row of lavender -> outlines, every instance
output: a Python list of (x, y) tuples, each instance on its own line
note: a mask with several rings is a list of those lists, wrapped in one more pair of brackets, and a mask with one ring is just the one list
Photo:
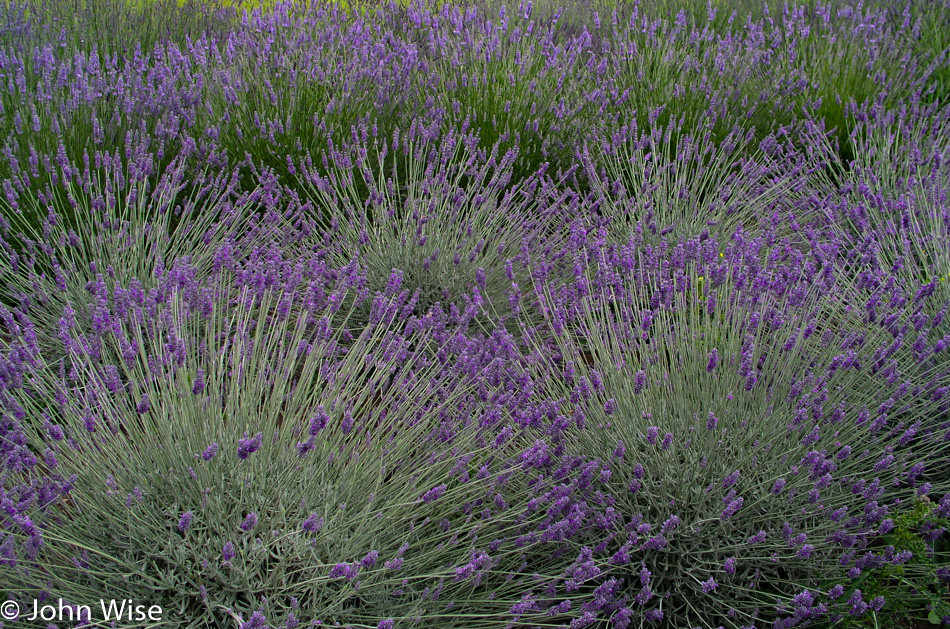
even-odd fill
[(636, 6), (561, 22), (526, 5), (506, 12), (388, 7), (362, 19), (327, 7), (279, 6), (207, 35), (101, 55), (35, 6), (8, 5), (3, 29), (2, 304), (0, 311), (0, 583), (25, 610), (33, 599), (79, 606), (114, 597), (160, 605), (171, 626), (295, 626), (305, 623), (358, 627), (671, 626), (788, 627), (823, 621), (869, 622), (911, 604), (911, 612), (950, 617), (945, 529), (950, 527), (950, 321), (949, 111), (934, 86), (947, 61), (915, 47), (933, 14), (926, 5), (887, 9), (800, 7), (746, 22), (714, 14), (657, 16)]

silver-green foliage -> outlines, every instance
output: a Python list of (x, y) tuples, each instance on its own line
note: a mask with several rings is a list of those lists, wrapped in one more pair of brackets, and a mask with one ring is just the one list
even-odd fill
[(899, 109), (870, 111), (856, 127), (849, 140), (855, 158), (842, 182), (835, 200), (844, 208), (843, 219), (832, 224), (835, 234), (856, 250), (874, 253), (876, 266), (891, 273), (911, 289), (933, 282), (944, 300), (950, 299), (950, 218), (945, 191), (950, 182), (950, 152), (948, 112), (916, 103)]
[[(916, 464), (922, 470), (947, 456), (946, 411), (939, 401), (950, 374), (938, 355), (912, 353), (914, 330), (905, 328), (904, 345), (896, 344), (890, 365), (900, 364), (898, 375), (878, 367), (879, 351), (895, 342), (884, 326), (867, 326), (853, 304), (858, 293), (848, 282), (768, 294), (738, 287), (735, 274), (715, 282), (686, 278), (667, 303), (651, 310), (644, 307), (660, 284), (630, 279), (621, 290), (605, 290), (573, 303), (573, 324), (551, 327), (563, 363), (545, 381), (552, 393), (572, 400), (584, 411), (586, 427), (569, 438), (570, 453), (610, 461), (612, 473), (602, 490), (616, 499), (613, 543), (604, 555), (605, 576), (623, 576), (630, 598), (643, 593), (637, 576), (644, 565), (653, 575), (644, 610), (659, 606), (667, 620), (692, 626), (747, 625), (759, 611), (774, 614), (805, 589), (818, 587), (816, 603), (823, 600), (819, 584), (846, 573), (887, 519), (911, 507), (916, 490), (908, 472)], [(948, 489), (947, 479), (939, 477), (929, 489), (938, 496)], [(643, 546), (653, 536), (656, 549)], [(908, 323), (906, 311), (896, 324)]]
[(416, 308), (421, 316), (439, 301), (445, 309), (466, 297), (484, 300), (479, 309), (493, 314), (507, 310), (507, 299), (512, 286), (507, 269), (522, 276), (520, 258), (558, 237), (556, 229), (564, 196), (549, 198), (550, 189), (539, 186), (540, 176), (524, 182), (511, 182), (511, 167), (517, 152), (514, 148), (500, 156), (497, 142), (489, 154), (477, 148), (478, 137), (466, 131), (450, 132), (440, 137), (430, 137), (425, 130), (414, 127), (389, 139), (365, 135), (358, 141), (330, 153), (330, 173), (325, 177), (310, 169), (300, 177), (320, 225), (306, 245), (326, 251), (331, 265), (341, 265), (355, 258), (365, 270), (368, 294), (384, 291), (394, 270), (401, 271), (403, 288), (420, 291)]
[(777, 218), (782, 221), (797, 210), (801, 200), (822, 186), (821, 178), (812, 173), (820, 170), (812, 160), (800, 156), (794, 163), (773, 135), (759, 143), (753, 131), (743, 132), (739, 126), (717, 140), (709, 129), (694, 137), (682, 119), (663, 126), (638, 129), (636, 124), (622, 126), (617, 132), (626, 142), (605, 142), (597, 159), (585, 154), (584, 165), (600, 214), (606, 218), (611, 242), (626, 243), (633, 237), (646, 245), (657, 245), (665, 239), (670, 242), (705, 234), (725, 238), (739, 226), (767, 228)]
[[(94, 311), (109, 305), (90, 299), (91, 288), (100, 282), (106, 287), (136, 288), (146, 294), (158, 287), (164, 268), (186, 256), (194, 273), (207, 274), (220, 263), (223, 250), (237, 258), (264, 243), (278, 243), (288, 222), (262, 192), (267, 178), (248, 190), (238, 190), (238, 173), (207, 168), (201, 173), (188, 173), (182, 160), (175, 160), (153, 179), (134, 170), (143, 166), (116, 159), (84, 173), (62, 171), (62, 179), (52, 178), (41, 196), (24, 195), (14, 204), (2, 198), (0, 208), (11, 226), (6, 237), (19, 245), (0, 251), (0, 279), (9, 305), (27, 305), (41, 346), (52, 351), (63, 346), (56, 339), (66, 303), (77, 310), (78, 320), (89, 332)], [(45, 216), (40, 226), (35, 223), (36, 216)]]
[[(384, 618), (425, 616), (435, 623), (450, 599), (465, 607), (474, 585), (453, 579), (455, 568), (468, 563), (478, 545), (478, 528), (488, 537), (511, 526), (517, 510), (488, 522), (460, 509), (491, 490), (498, 470), (465, 484), (459, 480), (457, 455), (464, 451), (473, 465), (504, 459), (522, 440), (491, 447), (477, 428), (465, 429), (479, 409), (468, 397), (464, 380), (439, 377), (446, 363), (430, 359), (438, 346), (429, 332), (404, 333), (392, 312), (354, 338), (329, 324), (332, 306), (321, 313), (283, 307), (291, 295), (277, 290), (232, 289), (235, 279), (226, 272), (207, 285), (220, 299), (210, 312), (194, 305), (185, 291), (170, 290), (154, 317), (139, 308), (100, 339), (94, 357), (77, 342), (68, 353), (66, 380), (54, 363), (38, 362), (29, 385), (14, 394), (23, 411), (39, 420), (23, 427), (30, 445), (56, 473), (73, 480), (68, 499), (33, 516), (45, 540), (36, 557), (22, 551), (23, 529), (11, 529), (20, 549), (17, 559), (1, 568), (4, 585), (25, 599), (43, 592), (77, 605), (118, 596), (160, 605), (172, 626), (227, 626), (259, 609), (273, 622), (291, 617), (374, 627)], [(509, 548), (495, 553), (482, 568), (485, 583), (496, 583), (500, 606), (513, 594), (502, 577), (516, 566), (523, 551)], [(524, 485), (505, 494), (510, 502), (529, 495)], [(444, 494), (431, 502), (420, 499), (439, 485)], [(252, 512), (257, 517), (249, 531), (240, 528)], [(377, 306), (384, 310), (397, 300), (381, 298)], [(73, 339), (85, 338), (81, 329), (72, 328)], [(221, 554), (230, 543), (234, 557)], [(438, 588), (446, 600), (428, 594)]]

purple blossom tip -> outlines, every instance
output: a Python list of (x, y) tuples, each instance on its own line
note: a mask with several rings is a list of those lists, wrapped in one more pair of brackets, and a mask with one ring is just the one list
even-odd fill
[(201, 457), (204, 461), (210, 461), (217, 453), (219, 449), (219, 444), (215, 442), (210, 445), (202, 452)]
[(308, 533), (317, 533), (323, 526), (323, 518), (319, 516), (316, 512), (310, 514), (308, 518), (303, 522), (302, 529)]
[(245, 517), (244, 521), (240, 524), (240, 529), (245, 532), (249, 532), (258, 525), (258, 517), (256, 513), (251, 512)]
[(243, 460), (247, 458), (261, 447), (263, 440), (262, 432), (258, 432), (253, 438), (249, 438), (246, 432), (243, 436), (239, 441), (238, 452), (238, 457)]

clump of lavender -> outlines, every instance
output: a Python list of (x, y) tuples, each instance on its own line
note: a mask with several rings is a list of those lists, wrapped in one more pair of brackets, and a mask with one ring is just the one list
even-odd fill
[(862, 277), (862, 287), (880, 300), (889, 290), (888, 283), (898, 283), (903, 289), (916, 291), (923, 288), (940, 296), (934, 303), (937, 310), (950, 295), (950, 254), (946, 245), (950, 237), (950, 219), (943, 198), (950, 183), (950, 168), (946, 165), (950, 148), (946, 135), (950, 124), (948, 111), (916, 102), (893, 109), (854, 107), (853, 114), (857, 119), (849, 144), (856, 157), (829, 205), (829, 224), (842, 246), (852, 249), (848, 262)]
[(802, 197), (821, 187), (817, 161), (792, 152), (771, 135), (761, 138), (737, 122), (718, 138), (707, 129), (693, 131), (681, 121), (670, 121), (665, 128), (652, 119), (646, 128), (638, 128), (636, 121), (620, 124), (597, 138), (599, 149), (596, 158), (588, 153), (584, 155), (585, 174), (592, 188), (596, 222), (606, 225), (611, 242), (628, 243), (632, 237), (642, 247), (699, 236), (727, 237), (741, 224), (748, 229), (769, 226), (776, 217), (792, 211)]
[[(54, 179), (38, 197), (24, 187), (0, 199), (0, 207), (9, 218), (0, 223), (0, 280), (8, 293), (29, 304), (36, 346), (45, 348), (64, 347), (62, 339), (66, 329), (78, 328), (96, 337), (108, 332), (121, 317), (161, 295), (171, 286), (186, 283), (193, 277), (233, 265), (236, 258), (258, 247), (260, 242), (285, 240), (289, 226), (276, 205), (267, 210), (259, 209), (260, 191), (242, 192), (237, 189), (242, 169), (231, 171), (208, 167), (201, 173), (189, 173), (183, 159), (173, 161), (164, 172), (151, 174), (158, 166), (156, 157), (144, 149), (124, 160), (96, 151), (95, 169), (89, 164), (84, 168), (63, 156), (58, 165), (48, 165), (46, 176)], [(125, 353), (149, 350), (131, 341)], [(46, 217), (39, 227), (33, 221), (39, 213)], [(290, 216), (294, 210), (284, 205), (281, 209)]]
[(514, 182), (519, 183), (531, 178), (542, 167), (561, 174), (573, 170), (575, 149), (598, 121), (609, 78), (608, 49), (601, 29), (565, 27), (568, 13), (592, 15), (587, 7), (554, 7), (543, 3), (521, 2), (490, 8), (481, 2), (462, 7), (445, 4), (430, 18), (417, 7), (408, 7), (408, 22), (430, 21), (434, 26), (425, 35), (428, 39), (426, 55), (430, 62), (426, 72), (416, 74), (419, 93), (424, 99), (425, 109), (437, 112), (437, 119), (443, 128), (469, 128), (477, 135), (478, 148), (487, 154), (497, 148), (500, 157), (514, 150), (510, 165)]
[[(546, 515), (531, 507), (536, 491), (582, 473), (567, 466), (547, 480), (558, 453), (548, 456), (536, 420), (550, 404), (535, 399), (510, 335), (471, 339), (447, 330), (448, 316), (415, 317), (407, 295), (376, 295), (377, 319), (355, 336), (344, 317), (332, 324), (347, 291), (358, 291), (361, 278), (341, 275), (331, 298), (318, 300), (306, 289), (325, 278), (316, 257), (305, 263), (275, 255), (237, 260), (239, 273), (229, 267), (167, 283), (125, 312), (109, 309), (114, 325), (106, 330), (64, 326), (57, 355), (69, 355), (63, 371), (29, 345), (29, 307), (17, 311), (18, 332), (5, 357), (3, 419), (4, 493), (17, 506), (4, 516), (3, 580), (25, 596), (46, 594), (70, 600), (119, 592), (200, 618), (224, 609), (261, 619), (327, 620), (384, 626), (393, 615), (440, 620), (449, 609), (507, 614), (512, 619), (567, 618), (595, 594), (561, 586), (563, 566), (545, 549), (578, 533), (578, 527), (547, 533)], [(31, 449), (45, 450), (43, 478)], [(549, 557), (524, 574), (526, 557)], [(587, 483), (562, 495), (577, 503)], [(125, 352), (132, 340), (151, 351)], [(549, 589), (560, 597), (554, 604), (541, 596)], [(154, 580), (154, 565), (163, 565), (163, 581)], [(11, 368), (10, 356), (29, 357)], [(77, 555), (77, 547), (99, 551)], [(193, 385), (200, 372), (205, 386)], [(137, 402), (147, 395), (147, 410)]]
[[(555, 351), (571, 372), (545, 380), (552, 395), (570, 400), (583, 420), (567, 441), (573, 455), (609, 462), (610, 474), (600, 476), (605, 503), (593, 520), (602, 523), (587, 543), (602, 550), (594, 562), (604, 578), (623, 578), (634, 617), (658, 619), (661, 599), (663, 617), (692, 624), (712, 621), (747, 624), (770, 617), (779, 624), (828, 617), (847, 608), (816, 590), (805, 596), (807, 586), (847, 575), (849, 585), (890, 560), (874, 551), (872, 543), (887, 530), (888, 518), (903, 513), (922, 492), (942, 496), (950, 489), (945, 478), (923, 482), (924, 464), (947, 457), (947, 405), (942, 399), (950, 373), (938, 354), (928, 353), (911, 366), (910, 347), (919, 336), (910, 325), (901, 326), (902, 346), (885, 327), (867, 327), (858, 308), (860, 289), (847, 274), (815, 278), (787, 273), (801, 264), (775, 256), (768, 270), (739, 250), (760, 246), (755, 239), (738, 244), (721, 259), (715, 241), (692, 240), (687, 255), (648, 252), (624, 270), (625, 250), (604, 247), (577, 284), (587, 288), (579, 297), (575, 282), (542, 288)], [(881, 368), (886, 351), (901, 359), (900, 376)], [(638, 581), (635, 575), (644, 568), (653, 575)], [(907, 316), (914, 309), (891, 307)], [(815, 263), (802, 259), (806, 272)], [(713, 278), (705, 286), (695, 277)]]
[(940, 547), (948, 520), (950, 236), (947, 116), (938, 80), (948, 71), (939, 3), (858, 6), (594, 1), (562, 10), (532, 3), (348, 8), (322, 1), (214, 11), (192, 4), (64, 3), (24, 0), (0, 7), (0, 439), (0, 580), (22, 598), (133, 598), (181, 611), (184, 624), (297, 627), (304, 623), (389, 629), (405, 626), (795, 626), (817, 621), (875, 620), (950, 578)]
[(324, 177), (311, 164), (301, 169), (301, 179), (311, 199), (318, 226), (311, 239), (312, 247), (322, 248), (335, 266), (355, 258), (366, 271), (368, 294), (397, 290), (418, 291), (414, 309), (422, 316), (439, 301), (445, 310), (467, 297), (479, 312), (492, 313), (508, 311), (509, 295), (516, 277), (524, 277), (522, 260), (554, 237), (564, 205), (553, 193), (542, 171), (527, 182), (513, 183), (511, 170), (517, 147), (501, 155), (497, 142), (488, 155), (477, 150), (478, 136), (466, 131), (436, 134), (416, 123), (407, 129), (397, 129), (391, 138), (378, 137), (363, 124), (357, 131), (363, 135), (337, 150), (330, 146), (331, 174)]

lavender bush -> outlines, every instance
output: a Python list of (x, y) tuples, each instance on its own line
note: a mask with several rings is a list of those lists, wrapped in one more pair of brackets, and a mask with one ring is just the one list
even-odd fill
[(569, 285), (546, 297), (561, 373), (549, 373), (545, 384), (576, 405), (585, 427), (570, 441), (581, 454), (610, 462), (610, 474), (601, 477), (610, 507), (596, 518), (611, 535), (601, 538), (600, 564), (606, 574), (622, 573), (636, 618), (683, 618), (685, 622), (753, 624), (767, 605), (786, 615), (775, 626), (791, 626), (805, 619), (850, 613), (814, 586), (839, 574), (855, 579), (870, 567), (908, 559), (862, 552), (875, 534), (892, 530), (889, 505), (915, 502), (925, 467), (947, 458), (947, 409), (940, 384), (950, 376), (946, 361), (934, 353), (901, 359), (903, 383), (892, 369), (880, 370), (880, 350), (889, 349), (897, 362), (907, 350), (884, 327), (864, 327), (850, 279), (809, 281), (793, 274), (801, 261), (771, 255), (767, 271), (738, 257), (759, 243), (729, 246), (731, 272), (718, 260), (716, 242), (692, 240), (685, 256), (672, 255), (673, 274), (661, 272), (663, 256), (640, 255), (635, 267), (625, 272), (621, 251), (604, 248), (578, 283), (590, 292)]
[(342, 265), (354, 257), (364, 266), (369, 293), (385, 289), (394, 270), (401, 271), (400, 282), (411, 291), (418, 290), (415, 307), (420, 315), (430, 311), (436, 303), (455, 303), (470, 295), (483, 314), (508, 309), (507, 296), (515, 271), (533, 251), (557, 243), (563, 203), (549, 178), (542, 171), (518, 185), (512, 184), (512, 167), (518, 153), (513, 149), (500, 156), (497, 142), (489, 154), (478, 150), (479, 137), (470, 131), (459, 134), (451, 131), (441, 137), (430, 137), (427, 130), (414, 126), (405, 131), (397, 129), (391, 139), (371, 137), (364, 126), (361, 141), (331, 152), (330, 174), (323, 178), (310, 162), (301, 165), (301, 181), (317, 215), (325, 217), (304, 245), (324, 252), (331, 266)]
[[(186, 624), (224, 623), (252, 612), (286, 622), (318, 620), (377, 624), (392, 615), (433, 617), (467, 582), (451, 579), (455, 569), (480, 556), (479, 571), (505, 564), (506, 552), (476, 552), (479, 529), (488, 535), (507, 518), (465, 518), (457, 503), (480, 496), (492, 483), (483, 474), (464, 485), (450, 476), (488, 466), (518, 442), (478, 444), (467, 414), (480, 412), (464, 381), (449, 377), (451, 366), (425, 357), (439, 347), (430, 330), (415, 317), (404, 332), (394, 326), (406, 318), (406, 297), (379, 295), (374, 304), (373, 325), (357, 338), (328, 324), (336, 300), (293, 299), (292, 288), (325, 278), (298, 271), (272, 289), (244, 281), (230, 269), (203, 282), (192, 278), (193, 267), (182, 261), (162, 276), (159, 289), (124, 313), (114, 313), (112, 330), (88, 339), (70, 325), (64, 331), (71, 344), (65, 381), (40, 362), (32, 379), (37, 389), (24, 401), (23, 412), (45, 418), (42, 424), (24, 428), (21, 466), (32, 464), (27, 448), (49, 442), (42, 463), (66, 484), (58, 488), (65, 502), (40, 502), (18, 516), (8, 541), (6, 583), (24, 597), (50, 591), (74, 603), (118, 589), (179, 612)], [(158, 346), (155, 355), (128, 348), (147, 333)], [(32, 538), (28, 516), (58, 531)], [(421, 593), (444, 588), (445, 603)]]
[(322, 626), (381, 629), (400, 627), (882, 627), (911, 619), (950, 624), (950, 261), (946, 9), (942, 3), (698, 2), (480, 3), (78, 3), (20, 0), (0, 8), (0, 591), (26, 611), (34, 601), (92, 606), (93, 618), (56, 619), (54, 626), (105, 626), (97, 600), (122, 598), (163, 608), (162, 626), (244, 628)]

